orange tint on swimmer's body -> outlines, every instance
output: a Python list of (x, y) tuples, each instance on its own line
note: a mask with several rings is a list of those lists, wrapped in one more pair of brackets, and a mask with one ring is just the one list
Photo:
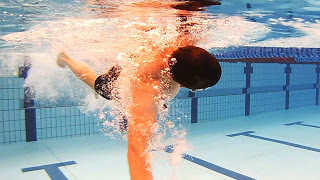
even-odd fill
[[(177, 41), (181, 47), (188, 44), (188, 42), (181, 39), (173, 42), (176, 42), (163, 50), (158, 50), (156, 53), (143, 56), (135, 59), (135, 62), (139, 64), (138, 73), (136, 75), (137, 79), (133, 80), (131, 85), (132, 105), (130, 108), (130, 117), (128, 133), (128, 159), (131, 179), (136, 180), (141, 180), (139, 179), (147, 180), (152, 179), (150, 152), (148, 151), (149, 147), (148, 147), (153, 135), (152, 128), (156, 124), (158, 101), (167, 98), (167, 101), (175, 97), (178, 92), (179, 92), (180, 86), (177, 82), (173, 81), (168, 71), (163, 74), (164, 71), (167, 71), (169, 58), (173, 51), (177, 49)], [(149, 62), (143, 62), (149, 58), (153, 60)], [(165, 85), (163, 82), (170, 83)]]
[[(130, 175), (132, 180), (152, 180), (151, 161), (149, 145), (153, 135), (152, 127), (156, 126), (157, 110), (159, 101), (164, 99), (168, 100), (173, 99), (178, 92), (180, 87), (180, 84), (173, 80), (170, 73), (169, 61), (171, 56), (179, 47), (183, 47), (193, 45), (194, 42), (191, 36), (188, 32), (183, 32), (176, 39), (171, 41), (165, 49), (159, 49), (159, 47), (153, 47), (152, 53), (147, 53), (134, 59), (134, 62), (138, 65), (136, 73), (131, 81), (131, 95), (132, 103), (129, 109), (128, 146), (128, 159)], [(60, 67), (64, 67), (66, 65), (83, 81), (92, 88), (94, 89), (95, 80), (97, 79), (98, 75), (85, 64), (74, 61), (64, 53), (60, 53), (58, 57), (57, 62)], [(146, 7), (155, 6), (169, 8), (173, 5), (165, 6), (161, 3), (152, 3), (156, 1), (148, 1), (140, 4), (135, 2), (134, 6)], [(141, 26), (141, 30), (146, 31), (152, 30), (154, 27)], [(192, 10), (196, 10), (198, 9), (192, 5)], [(178, 6), (184, 8), (189, 8), (189, 6)], [(182, 2), (187, 5), (187, 2)]]
[[(129, 110), (130, 114), (129, 116), (128, 139), (128, 159), (130, 174), (132, 180), (149, 180), (153, 179), (151, 168), (151, 162), (149, 148), (149, 144), (152, 139), (152, 127), (156, 125), (157, 111), (159, 100), (165, 99), (168, 101), (174, 98), (178, 92), (181, 85), (172, 80), (170, 73), (168, 71), (168, 63), (170, 55), (179, 47), (188, 45), (191, 41), (186, 41), (185, 37), (175, 41), (168, 47), (162, 50), (155, 48), (153, 53), (145, 54), (133, 60), (135, 63), (139, 64), (135, 78), (131, 80), (131, 93), (132, 103)], [(85, 63), (75, 61), (63, 52), (58, 55), (57, 64), (61, 67), (68, 66), (76, 76), (89, 86), (94, 89), (95, 81), (99, 76)], [(150, 60), (146, 63), (146, 59)]]

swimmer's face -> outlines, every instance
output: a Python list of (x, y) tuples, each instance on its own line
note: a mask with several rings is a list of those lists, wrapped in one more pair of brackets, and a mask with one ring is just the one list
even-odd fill
[(204, 49), (194, 46), (187, 46), (178, 49), (174, 51), (170, 58), (168, 63), (170, 68), (171, 75), (174, 81), (178, 82), (182, 86), (194, 90), (205, 89), (210, 87), (216, 84), (219, 80), (221, 76), (221, 68), (219, 63), (215, 57)]

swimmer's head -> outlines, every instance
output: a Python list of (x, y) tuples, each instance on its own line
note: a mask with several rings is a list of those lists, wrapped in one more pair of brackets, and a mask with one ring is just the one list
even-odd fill
[(218, 82), (221, 76), (221, 68), (219, 63), (213, 55), (207, 51), (201, 48), (194, 46), (185, 46), (187, 47), (182, 47), (173, 52), (169, 61), (169, 65), (171, 74), (174, 81), (178, 82), (182, 86), (194, 90), (205, 89), (214, 85)]

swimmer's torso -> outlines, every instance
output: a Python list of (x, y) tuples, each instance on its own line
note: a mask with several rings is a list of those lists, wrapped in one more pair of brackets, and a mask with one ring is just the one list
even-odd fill
[[(178, 47), (175, 43), (174, 46), (169, 46), (165, 49), (161, 50), (155, 48), (152, 53), (147, 53), (138, 57), (133, 60), (137, 65), (136, 73), (135, 73), (134, 77), (143, 83), (152, 85), (155, 90), (155, 100), (157, 101), (162, 100), (167, 102), (173, 99), (178, 93), (180, 89), (180, 84), (174, 81), (171, 76), (169, 67), (168, 62), (172, 53)], [(187, 43), (181, 43), (182, 45)], [(137, 81), (132, 81), (135, 83)]]
[[(132, 58), (129, 60), (134, 63), (133, 79), (131, 82), (132, 89), (135, 89), (134, 86), (145, 86), (145, 88), (154, 88), (154, 96), (156, 101), (164, 100), (166, 102), (174, 98), (178, 93), (181, 85), (174, 81), (171, 76), (168, 62), (169, 62), (172, 53), (180, 47), (192, 45), (196, 42), (192, 37), (188, 29), (193, 25), (184, 25), (188, 22), (185, 17), (184, 21), (179, 20), (182, 12), (172, 12), (174, 16), (178, 15), (178, 22), (175, 28), (176, 32), (171, 38), (164, 39), (158, 37), (157, 33), (165, 35), (167, 34), (167, 27), (160, 24), (150, 25), (150, 26), (144, 23), (134, 25), (134, 28), (141, 32), (141, 37), (138, 39), (142, 42), (137, 52), (132, 52)], [(142, 2), (129, 4), (127, 7), (144, 7), (144, 8), (140, 9), (144, 17), (147, 14), (146, 11), (151, 9), (145, 8), (145, 7), (163, 8), (169, 10), (171, 5), (157, 1), (150, 0)], [(154, 36), (143, 36), (146, 34), (156, 33)], [(141, 90), (141, 97), (143, 97), (144, 92)]]
[(174, 81), (168, 71), (168, 67), (161, 65), (155, 66), (155, 64), (150, 63), (150, 67), (149, 68), (147, 64), (142, 65), (142, 67), (138, 69), (136, 75), (133, 76), (136, 77), (132, 82), (132, 86), (150, 86), (154, 91), (154, 100), (158, 102), (163, 101), (167, 102), (173, 99), (178, 93), (180, 89), (180, 84)]

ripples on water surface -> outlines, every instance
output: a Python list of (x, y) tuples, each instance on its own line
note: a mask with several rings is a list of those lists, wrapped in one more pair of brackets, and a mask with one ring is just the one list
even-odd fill
[[(258, 42), (265, 45), (274, 45), (285, 46), (287, 45), (296, 46), (302, 43), (294, 43), (297, 37), (302, 37), (316, 35), (320, 16), (319, 12), (320, 8), (320, 3), (316, 0), (252, 0), (246, 1), (226, 0), (222, 0), (222, 5), (209, 8), (208, 12), (212, 18), (219, 16), (240, 17), (249, 22), (254, 22), (259, 27), (266, 27), (261, 29), (264, 33), (260, 35), (253, 40), (234, 43), (216, 44), (210, 46), (246, 45)], [(116, 16), (119, 5), (130, 2), (117, 1), (107, 2), (75, 0), (2, 0), (0, 3), (0, 35), (4, 35), (12, 33), (30, 30), (34, 26), (44, 21), (55, 21), (62, 18), (80, 17), (85, 18), (103, 13), (104, 15), (108, 14), (109, 17)], [(233, 27), (225, 27), (230, 30), (220, 35), (227, 36), (241, 27), (243, 29), (250, 28), (247, 26), (237, 26)], [(295, 39), (291, 41), (283, 42), (284, 40), (271, 43), (270, 40), (275, 39), (289, 38)], [(305, 46), (316, 46), (311, 42), (305, 42), (311, 38), (307, 38), (304, 42)], [(2, 41), (0, 46), (9, 46), (9, 44)]]
[[(52, 103), (60, 105), (61, 99), (80, 104), (83, 112), (95, 112), (103, 122), (105, 132), (109, 135), (114, 137), (118, 136), (115, 125), (120, 117), (118, 108), (110, 102), (103, 99), (96, 99), (91, 89), (82, 84), (69, 70), (59, 68), (56, 64), (56, 56), (61, 50), (65, 50), (72, 58), (87, 63), (100, 74), (117, 62), (125, 66), (130, 64), (128, 56), (152, 51), (150, 45), (161, 48), (165, 47), (178, 36), (177, 27), (185, 26), (197, 42), (198, 46), (206, 48), (252, 45), (263, 46), (279, 46), (286, 47), (291, 46), (320, 47), (320, 13), (320, 2), (315, 0), (249, 0), (245, 1), (237, 0), (221, 0), (222, 5), (210, 7), (204, 12), (186, 12), (165, 8), (154, 8), (150, 7), (140, 8), (129, 6), (124, 6), (129, 0), (124, 1), (74, 0), (1, 0), (0, 5), (0, 54), (2, 70), (1, 75), (7, 76), (16, 75), (18, 66), (22, 66), (23, 60), (30, 60), (31, 66), (25, 85), (32, 88), (35, 93), (36, 102), (48, 106)], [(183, 128), (169, 121), (159, 121), (160, 127), (155, 127), (154, 148), (166, 144), (180, 144), (178, 153), (185, 151), (188, 147), (184, 140), (185, 132)], [(167, 119), (167, 110), (163, 110), (160, 119)], [(186, 118), (182, 112), (173, 112), (181, 119)], [(111, 108), (113, 111), (105, 111), (105, 107)], [(172, 160), (179, 156), (173, 155)], [(110, 119), (109, 115), (115, 117)]]

